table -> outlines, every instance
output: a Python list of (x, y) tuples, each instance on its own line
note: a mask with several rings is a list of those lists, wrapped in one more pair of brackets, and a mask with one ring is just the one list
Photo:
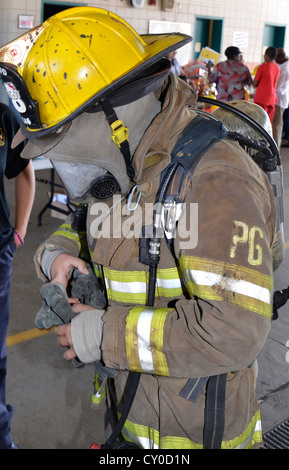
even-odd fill
[(59, 187), (63, 188), (63, 185), (55, 183), (55, 171), (51, 163), (47, 158), (41, 156), (32, 160), (34, 169), (35, 171), (47, 169), (50, 169), (50, 178), (49, 180), (37, 177), (36, 176), (35, 180), (44, 184), (49, 184), (50, 188), (50, 197), (48, 202), (43, 208), (38, 215), (38, 226), (42, 226), (42, 216), (46, 210), (50, 208), (59, 212), (67, 215), (72, 212), (72, 209), (70, 208), (68, 196), (67, 199), (67, 211), (54, 205), (53, 204), (54, 195), (55, 191), (55, 187)]

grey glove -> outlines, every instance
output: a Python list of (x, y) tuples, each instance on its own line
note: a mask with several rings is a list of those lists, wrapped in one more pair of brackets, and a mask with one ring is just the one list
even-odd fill
[[(82, 330), (77, 334), (77, 325), (81, 323), (80, 319), (71, 326), (78, 350), (85, 360), (83, 363), (91, 363), (96, 373), (104, 380), (117, 375), (117, 371), (113, 369), (105, 367), (100, 360), (95, 360), (91, 358), (96, 357), (100, 358), (100, 344), (102, 333), (102, 322), (101, 317), (104, 311), (106, 305), (106, 301), (97, 279), (90, 266), (86, 265), (90, 274), (82, 274), (77, 268), (72, 272), (71, 293), (72, 297), (80, 299), (81, 303), (95, 307), (98, 310), (94, 310), (83, 312), (92, 324), (92, 329), (88, 333), (84, 333), (85, 327), (79, 327)], [(83, 314), (75, 314), (69, 302), (65, 286), (60, 283), (46, 283), (41, 287), (40, 294), (43, 300), (43, 305), (36, 315), (35, 320), (35, 325), (39, 328), (49, 329), (53, 326), (69, 323)], [(84, 353), (81, 344), (83, 339), (86, 346), (91, 345), (91, 352)], [(77, 361), (73, 361), (75, 366), (78, 367), (83, 364)], [(90, 311), (94, 317), (95, 323), (90, 319)], [(90, 338), (84, 340), (87, 336)]]
[[(42, 286), (40, 293), (43, 300), (43, 304), (35, 318), (35, 325), (39, 328), (49, 329), (53, 326), (69, 323), (75, 314), (71, 306), (68, 301), (67, 293), (65, 287), (60, 283), (47, 283)], [(77, 268), (72, 272), (71, 293), (74, 298), (79, 298), (82, 303), (96, 308), (102, 310), (106, 305), (106, 300), (95, 275), (88, 264), (87, 267), (89, 274), (81, 274)]]
[(70, 322), (72, 318), (76, 315), (72, 309), (71, 305), (69, 304), (66, 289), (64, 285), (60, 283), (47, 283), (42, 286), (40, 293), (43, 300), (43, 305), (36, 315), (35, 320), (35, 324), (39, 329), (43, 328), (48, 329), (55, 325), (55, 326)]
[(72, 276), (72, 286), (71, 291), (72, 297), (80, 299), (81, 303), (92, 306), (100, 310), (104, 309), (106, 305), (106, 300), (104, 295), (101, 289), (98, 281), (94, 273), (88, 263), (86, 266), (90, 274), (83, 274), (77, 269), (74, 270)]

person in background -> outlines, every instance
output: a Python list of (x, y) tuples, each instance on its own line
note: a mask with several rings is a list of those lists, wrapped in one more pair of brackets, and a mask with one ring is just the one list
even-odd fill
[(248, 68), (241, 59), (241, 52), (238, 47), (230, 46), (224, 51), (227, 59), (226, 61), (220, 62), (212, 69), (211, 64), (207, 64), (208, 72), (208, 79), (210, 83), (216, 83), (217, 91), (218, 91), (217, 100), (226, 101), (245, 99), (244, 85), (252, 85), (252, 79)]
[[(8, 326), (10, 307), (10, 292), (12, 272), (12, 262), (15, 249), (23, 245), (25, 236), (34, 198), (35, 187), (34, 172), (31, 160), (25, 161), (19, 156), (24, 147), (24, 143), (12, 150), (11, 145), (12, 140), (19, 127), (17, 120), (10, 109), (4, 104), (0, 102), (0, 449), (18, 449), (12, 438), (10, 426), (13, 413), (13, 407), (6, 403), (6, 380), (7, 368), (6, 337)], [(16, 200), (15, 223), (15, 229), (11, 224), (9, 215), (9, 207), (5, 192), (4, 180), (6, 176), (8, 179), (15, 178), (15, 194)]]
[(272, 127), (273, 127), (273, 137), (276, 142), (279, 149), (280, 149), (282, 141), (283, 123), (283, 119), (284, 111), (288, 108), (289, 102), (289, 61), (283, 48), (279, 48), (277, 51), (276, 59), (275, 59), (280, 69), (280, 73), (279, 77), (277, 81), (276, 94), (277, 98), (277, 102), (275, 106), (275, 110)]
[(283, 123), (282, 140), (281, 147), (288, 147), (289, 145), (289, 106), (284, 110), (283, 117)]
[(185, 73), (182, 67), (178, 61), (176, 57), (177, 51), (174, 51), (167, 55), (167, 60), (168, 58), (171, 62), (171, 71), (176, 75), (183, 79), (186, 78), (187, 78)]
[(271, 123), (273, 122), (275, 107), (277, 100), (276, 93), (277, 81), (280, 74), (280, 70), (278, 65), (276, 64), (275, 60), (277, 53), (277, 49), (274, 47), (269, 47), (265, 50), (264, 57), (264, 61), (259, 67), (253, 81), (253, 86), (256, 90), (254, 98), (254, 102), (262, 107), (268, 113)]

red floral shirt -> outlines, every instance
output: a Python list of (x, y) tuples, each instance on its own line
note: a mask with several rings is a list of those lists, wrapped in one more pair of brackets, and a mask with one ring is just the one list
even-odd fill
[(226, 60), (228, 61), (221, 62), (216, 65), (214, 69), (209, 75), (209, 82), (214, 83), (212, 82), (216, 82), (218, 94), (217, 99), (223, 101), (245, 99), (244, 85), (250, 85), (252, 81), (251, 75), (247, 66), (240, 62), (230, 61), (232, 60)]

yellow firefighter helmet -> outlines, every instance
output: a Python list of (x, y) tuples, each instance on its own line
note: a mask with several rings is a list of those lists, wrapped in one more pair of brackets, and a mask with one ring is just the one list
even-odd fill
[(80, 114), (96, 101), (103, 99), (115, 90), (133, 80), (170, 52), (189, 42), (192, 38), (184, 34), (176, 33), (152, 35), (140, 35), (124, 20), (112, 12), (94, 7), (75, 7), (61, 12), (51, 17), (41, 25), (21, 36), (0, 49), (0, 72), (7, 91), (15, 107), (21, 114), (28, 137), (39, 137), (57, 129), (63, 124)]

